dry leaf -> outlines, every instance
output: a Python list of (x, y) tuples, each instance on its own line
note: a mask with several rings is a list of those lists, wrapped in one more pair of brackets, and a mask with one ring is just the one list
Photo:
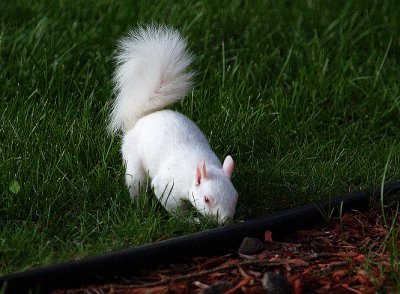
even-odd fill
[(264, 241), (269, 242), (273, 242), (272, 237), (272, 232), (270, 231), (265, 231), (264, 234)]

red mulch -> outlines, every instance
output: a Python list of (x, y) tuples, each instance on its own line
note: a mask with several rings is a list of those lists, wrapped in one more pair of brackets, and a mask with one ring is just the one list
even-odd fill
[[(157, 270), (145, 272), (140, 276), (133, 277), (127, 280), (105, 285), (90, 286), (72, 290), (57, 290), (52, 293), (128, 293), (132, 294), (157, 293), (214, 293), (269, 293), (263, 289), (262, 280), (265, 272), (271, 272), (278, 273), (283, 277), (283, 281), (290, 287), (289, 293), (375, 293), (378, 289), (388, 293), (395, 293), (399, 290), (393, 288), (387, 276), (390, 270), (400, 274), (398, 268), (393, 269), (388, 261), (390, 256), (391, 248), (385, 240), (388, 234), (388, 230), (385, 224), (380, 209), (365, 213), (355, 211), (344, 214), (342, 218), (332, 218), (328, 226), (304, 231), (299, 231), (283, 242), (274, 242), (270, 232), (266, 230), (265, 237), (265, 251), (255, 255), (241, 255), (236, 252), (228, 255), (215, 257), (202, 257), (194, 258), (183, 264), (175, 264), (161, 267)], [(391, 224), (393, 211), (387, 210), (386, 214), (389, 227)], [(399, 230), (400, 217), (396, 216), (394, 229)], [(393, 245), (400, 249), (400, 239)], [(206, 291), (208, 287), (214, 285), (214, 291)], [(216, 284), (222, 287), (216, 290)]]

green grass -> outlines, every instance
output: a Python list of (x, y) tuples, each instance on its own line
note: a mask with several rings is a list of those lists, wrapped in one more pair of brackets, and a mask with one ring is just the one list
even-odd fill
[(4, 274), (150, 242), (164, 236), (171, 237), (205, 229), (210, 225), (196, 225), (171, 217), (151, 198), (143, 197), (140, 204), (133, 204), (124, 185), (124, 172), (119, 151), (121, 138), (106, 136), (106, 123), (112, 91), (113, 56), (117, 41), (131, 27), (145, 23), (165, 23), (177, 27), (188, 39), (190, 49), (196, 57), (193, 67), (197, 72), (194, 90), (184, 102), (173, 107), (193, 119), (205, 133), (218, 156), (233, 155), (237, 165), (233, 180), (240, 195), (237, 218), (249, 218), (380, 184), (388, 155), (392, 151), (392, 157), (386, 169), (386, 182), (397, 181), (400, 168), (400, 144), (398, 140), (400, 123), (400, 84), (399, 80), (400, 32), (400, 5), (393, 1), (189, 1), (183, 4), (179, 1), (60, 1), (0, 2), (0, 273)]

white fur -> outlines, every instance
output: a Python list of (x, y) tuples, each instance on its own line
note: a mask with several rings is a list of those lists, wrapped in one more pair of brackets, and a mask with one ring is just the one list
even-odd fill
[(113, 105), (109, 127), (112, 132), (116, 132), (120, 129), (126, 131), (132, 128), (138, 119), (147, 114), (164, 108), (164, 107), (180, 100), (186, 95), (191, 86), (191, 80), (192, 74), (186, 70), (191, 61), (191, 56), (185, 51), (186, 43), (180, 36), (178, 32), (166, 27), (146, 27), (133, 31), (119, 43), (119, 52), (116, 58), (117, 62), (117, 66), (114, 78), (117, 95)]
[(112, 109), (109, 128), (112, 132), (123, 131), (122, 155), (126, 165), (126, 181), (132, 200), (138, 195), (140, 185), (145, 185), (148, 174), (157, 197), (168, 211), (172, 213), (177, 211), (184, 200), (189, 200), (200, 213), (210, 216), (221, 222), (234, 215), (237, 198), (237, 193), (230, 179), (233, 168), (233, 160), (229, 155), (222, 166), (219, 160), (212, 151), (205, 136), (193, 122), (178, 112), (162, 109), (168, 105), (180, 100), (186, 95), (191, 85), (192, 74), (187, 69), (191, 60), (190, 56), (186, 51), (186, 44), (177, 31), (166, 27), (145, 27), (133, 32), (120, 43), (115, 79), (117, 95)]

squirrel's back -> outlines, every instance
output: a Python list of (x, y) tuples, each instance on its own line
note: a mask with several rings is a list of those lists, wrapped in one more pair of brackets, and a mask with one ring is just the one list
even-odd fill
[[(159, 166), (166, 162), (176, 162), (174, 163), (185, 162), (184, 166), (192, 167), (192, 164), (196, 165), (199, 160), (204, 160), (209, 165), (220, 167), (221, 165), (218, 159), (211, 149), (207, 139), (195, 123), (184, 115), (178, 112), (170, 110), (165, 110), (152, 113), (138, 120), (134, 128), (128, 131), (124, 136), (122, 150), (123, 157), (128, 156), (133, 149), (140, 155), (141, 162), (144, 168), (150, 172), (150, 176), (154, 176), (154, 171), (160, 171)], [(174, 172), (171, 169), (170, 173)]]
[[(153, 145), (158, 143), (170, 146), (176, 149), (183, 148), (196, 149), (196, 146), (203, 148), (209, 148), (208, 140), (196, 124), (184, 115), (178, 112), (170, 110), (165, 110), (152, 113), (140, 119), (133, 130), (128, 131), (127, 135), (132, 132), (137, 134), (138, 133), (142, 134), (140, 141), (144, 146)], [(161, 145), (159, 149), (163, 149)]]
[(176, 30), (163, 26), (149, 26), (133, 31), (119, 43), (119, 50), (116, 57), (117, 65), (114, 78), (116, 94), (110, 117), (109, 130), (114, 133), (120, 130), (125, 132), (132, 128), (139, 119), (148, 114), (160, 110), (169, 105), (182, 99), (187, 93), (191, 86), (192, 73), (187, 70), (191, 62), (191, 57), (186, 50), (186, 42)]

